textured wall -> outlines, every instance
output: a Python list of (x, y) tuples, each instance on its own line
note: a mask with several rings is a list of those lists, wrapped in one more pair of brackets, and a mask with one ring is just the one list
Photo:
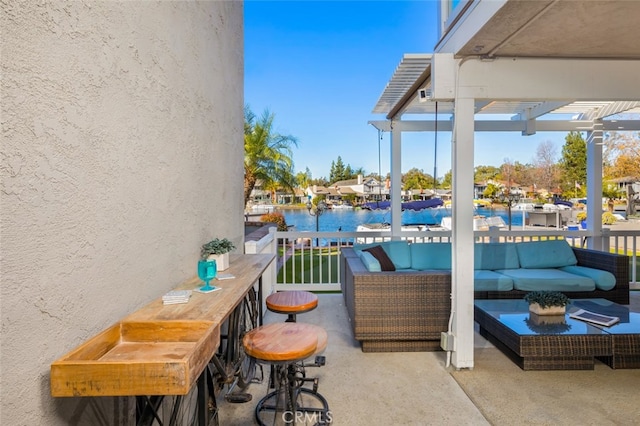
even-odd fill
[[(243, 2), (58, 1), (2, 0), (2, 38), (1, 259), (1, 425), (16, 425), (97, 423), (87, 417), (99, 399), (49, 397), (49, 364), (106, 327), (194, 274), (200, 245), (215, 236), (228, 237), (240, 247), (243, 235), (242, 198), (243, 117)], [(108, 421), (119, 408), (110, 397), (102, 416)]]

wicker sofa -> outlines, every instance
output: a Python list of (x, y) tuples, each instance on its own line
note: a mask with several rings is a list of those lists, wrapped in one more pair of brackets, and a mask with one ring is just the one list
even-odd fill
[[(359, 246), (344, 248), (341, 254), (341, 280), (342, 290), (355, 339), (361, 343), (363, 352), (424, 351), (440, 350), (441, 332), (447, 331), (451, 304), (451, 269), (436, 269), (416, 270), (406, 268), (391, 272), (371, 272), (363, 262)], [(622, 304), (629, 304), (629, 257), (579, 248), (572, 248), (578, 265), (610, 272), (615, 278), (615, 286), (609, 290), (570, 291), (565, 293), (572, 298), (603, 298)], [(509, 290), (483, 290), (474, 292), (475, 299), (523, 298), (527, 291), (513, 289)]]

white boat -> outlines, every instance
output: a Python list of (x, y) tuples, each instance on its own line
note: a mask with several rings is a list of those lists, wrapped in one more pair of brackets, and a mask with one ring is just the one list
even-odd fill
[[(385, 232), (389, 232), (391, 227), (390, 224), (385, 222), (386, 223), (369, 223), (358, 225), (356, 229), (357, 232), (377, 232), (381, 231)], [(440, 225), (414, 224), (401, 225), (401, 231), (413, 231), (424, 232), (441, 230)], [(366, 244), (380, 241), (380, 237), (363, 237), (361, 238), (356, 238), (356, 244)]]
[(255, 204), (251, 206), (251, 212), (254, 213), (268, 213), (273, 212), (276, 208), (277, 207), (271, 204)]
[[(452, 227), (452, 217), (443, 217), (441, 221), (440, 225), (418, 224), (402, 224), (401, 231), (435, 232), (442, 231), (451, 231)], [(483, 217), (485, 216), (475, 216), (473, 226), (474, 231), (488, 231), (495, 228), (502, 229), (507, 227), (505, 221), (499, 216)], [(390, 223), (369, 223), (358, 225), (356, 229), (357, 232), (372, 232), (377, 231), (390, 232)], [(355, 239), (357, 244), (377, 242), (375, 237), (364, 237)]]
[(354, 208), (353, 205), (347, 203), (344, 203), (340, 204), (333, 204), (331, 207), (332, 210), (351, 210)]
[(535, 208), (535, 203), (527, 202), (519, 202), (512, 207), (512, 210), (525, 211), (533, 211)]
[[(389, 223), (368, 223), (366, 224), (362, 224), (357, 226), (357, 232), (385, 231), (390, 231), (390, 227), (391, 227)], [(439, 228), (439, 225), (415, 224), (407, 224), (401, 226), (401, 231), (427, 231), (431, 229), (429, 228), (435, 227)]]
[[(481, 216), (475, 216), (473, 220), (473, 227), (474, 231), (488, 231), (492, 228), (496, 228), (500, 229), (508, 227), (507, 226), (504, 220), (499, 216), (493, 216), (489, 217)], [(452, 217), (443, 217), (441, 221), (441, 227), (445, 230), (452, 230)]]

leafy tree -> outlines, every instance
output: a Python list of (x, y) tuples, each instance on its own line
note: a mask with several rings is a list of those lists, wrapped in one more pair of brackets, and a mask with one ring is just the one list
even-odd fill
[(538, 187), (544, 188), (550, 191), (554, 188), (558, 187), (560, 178), (559, 173), (559, 168), (557, 164), (557, 151), (555, 145), (550, 141), (546, 141), (539, 144), (536, 150), (535, 167), (532, 174), (534, 181)]
[(640, 178), (640, 132), (611, 132), (606, 135), (605, 142), (605, 149), (603, 155), (605, 163), (604, 172), (606, 177), (611, 178), (633, 177)]
[(359, 175), (366, 176), (366, 173), (364, 168), (360, 167), (356, 169), (352, 172), (352, 178), (356, 177)]
[(489, 183), (486, 188), (483, 192), (483, 197), (486, 198), (493, 199), (497, 199), (502, 191), (501, 187), (495, 184), (491, 183)]
[(444, 176), (441, 183), (441, 187), (444, 189), (451, 189), (452, 187), (452, 172), (450, 169)]
[(586, 142), (580, 133), (571, 131), (565, 138), (565, 144), (563, 145), (560, 163), (559, 165), (561, 170), (562, 182), (561, 187), (565, 195), (571, 196), (575, 195), (582, 196), (586, 193), (585, 189), (587, 157), (586, 150)]
[(501, 171), (499, 176), (502, 180), (506, 182), (506, 186), (510, 189), (510, 188), (514, 181), (515, 170), (515, 166), (513, 162), (509, 159), (505, 158), (504, 162), (501, 167)]
[(500, 172), (499, 168), (492, 166), (476, 166), (474, 172), (474, 181), (477, 182), (487, 182), (485, 181), (496, 179)]
[(608, 200), (608, 210), (613, 214), (614, 204), (614, 200), (620, 198), (621, 198), (625, 195), (623, 191), (619, 189), (615, 183), (607, 182), (603, 182), (602, 192), (602, 196)]
[(339, 155), (336, 161), (332, 161), (329, 178), (329, 181), (333, 183), (334, 182), (342, 180), (345, 180), (345, 175), (346, 169), (342, 159)]
[(282, 135), (275, 132), (273, 126), (275, 115), (265, 110), (259, 120), (247, 105), (243, 112), (245, 116), (244, 131), (244, 198), (245, 205), (249, 201), (251, 192), (254, 188), (257, 180), (262, 180), (267, 188), (279, 185), (293, 191), (294, 178), (292, 154), (292, 146), (297, 146), (297, 139), (290, 135)]
[(424, 173), (422, 169), (412, 168), (406, 173), (402, 176), (403, 186), (404, 190), (416, 189), (420, 189), (420, 190), (433, 188), (433, 177), (429, 175)]
[(533, 173), (533, 166), (527, 164), (523, 164), (517, 161), (513, 163), (508, 159), (505, 159), (505, 163), (500, 167), (501, 173), (497, 176), (505, 181), (510, 182), (513, 184), (519, 184), (521, 185), (526, 182), (531, 182), (532, 178), (531, 177)]
[(343, 179), (342, 180), (350, 179), (354, 178), (354, 174), (352, 169), (350, 165), (347, 165), (345, 169), (345, 171), (343, 175)]
[(349, 164), (345, 164), (339, 155), (336, 161), (332, 161), (329, 178), (329, 182), (332, 183), (345, 180), (354, 179), (359, 175), (365, 176), (366, 174), (362, 167), (354, 170)]
[(310, 180), (311, 182), (311, 173), (308, 167), (307, 167), (305, 171), (306, 172), (298, 172), (296, 175), (296, 182), (299, 188), (307, 188), (309, 185)]
[(325, 177), (319, 177), (321, 178), (314, 179), (310, 179), (309, 181), (309, 185), (326, 186), (330, 183), (329, 182)]

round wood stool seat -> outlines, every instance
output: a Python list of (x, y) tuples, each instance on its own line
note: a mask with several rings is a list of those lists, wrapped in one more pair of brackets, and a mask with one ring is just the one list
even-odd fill
[[(271, 364), (270, 388), (276, 388), (259, 401), (255, 409), (255, 418), (259, 426), (274, 425), (274, 419), (283, 419), (287, 425), (297, 423), (292, 416), (301, 414), (307, 418), (313, 419), (313, 424), (327, 424), (327, 419), (331, 419), (327, 400), (317, 391), (319, 379), (307, 377), (303, 360), (326, 349), (328, 337), (326, 331), (321, 327), (311, 324), (292, 322), (280, 322), (260, 326), (248, 332), (243, 339), (243, 346), (246, 354), (260, 362)], [(304, 388), (305, 383), (313, 383), (312, 389)], [(318, 359), (323, 357), (316, 357), (317, 366), (324, 365), (324, 361), (318, 364)]]
[(327, 333), (323, 328), (310, 324), (286, 322), (265, 325), (254, 329), (247, 333), (243, 339), (243, 344), (246, 354), (260, 361), (292, 363), (312, 356), (326, 347)]
[(308, 291), (283, 291), (281, 292), (273, 293), (266, 298), (266, 305), (269, 310), (277, 313), (288, 314), (288, 322), (295, 322), (295, 314), (304, 313), (312, 310), (316, 308), (318, 304), (318, 296)]

